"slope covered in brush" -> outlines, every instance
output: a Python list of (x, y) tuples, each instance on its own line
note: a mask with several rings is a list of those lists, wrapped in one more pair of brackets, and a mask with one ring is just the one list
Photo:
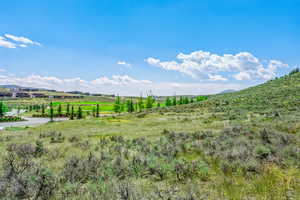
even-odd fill
[(219, 95), (217, 95), (211, 98), (210, 101), (215, 103), (219, 102), (223, 104), (232, 106), (234, 108), (248, 109), (254, 111), (272, 110), (273, 109), (277, 110), (280, 109), (289, 109), (293, 110), (300, 106), (300, 73), (295, 73), (290, 75), (289, 75), (269, 81), (263, 84), (246, 89), (238, 92)]

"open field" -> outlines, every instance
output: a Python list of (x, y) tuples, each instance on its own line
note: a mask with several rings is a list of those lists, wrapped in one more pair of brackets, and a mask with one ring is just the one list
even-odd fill
[[(37, 127), (12, 129), (0, 132), (0, 153), (3, 178), (0, 183), (0, 198), (8, 194), (16, 198), (31, 198), (39, 195), (40, 199), (198, 199), (226, 199), (230, 200), (249, 199), (275, 199), (300, 199), (300, 72), (242, 91), (228, 94), (216, 95), (205, 101), (186, 105), (156, 108), (140, 112), (112, 117), (91, 118), (49, 123)], [(98, 101), (78, 102), (74, 101), (73, 105), (84, 104), (88, 107)], [(110, 102), (103, 102), (102, 106), (113, 104)], [(13, 178), (6, 177), (11, 173)]]
[[(98, 103), (101, 108), (101, 112), (104, 113), (109, 113), (113, 111), (113, 108), (114, 98), (106, 97), (90, 97), (86, 96), (86, 97), (79, 99), (59, 99), (37, 98), (27, 98), (7, 100), (5, 102), (7, 105), (13, 108), (27, 108), (27, 110), (29, 106), (42, 105), (46, 106), (45, 107), (45, 112), (48, 113), (49, 111), (49, 106), (50, 102), (54, 102), (53, 103), (54, 112), (57, 112), (58, 106), (61, 105), (62, 107), (62, 112), (64, 113), (66, 112), (66, 108), (68, 104), (76, 109), (80, 106), (82, 107), (84, 112), (92, 112), (93, 108), (95, 108)], [(39, 112), (34, 111), (28, 112), (23, 115), (27, 116), (31, 116), (34, 114), (38, 114), (42, 111), (40, 109)]]
[[(61, 109), (61, 113), (66, 115), (67, 111), (68, 105), (70, 110), (73, 106), (76, 113), (79, 107), (81, 107), (84, 115), (87, 116), (91, 115), (96, 108), (99, 104), (99, 110), (101, 114), (110, 114), (115, 113), (114, 106), (115, 102), (115, 98), (109, 97), (95, 97), (85, 96), (84, 98), (78, 99), (60, 99), (30, 98), (12, 99), (3, 101), (8, 107), (18, 109), (22, 108), (28, 111), (21, 116), (32, 116), (41, 114), (42, 110), (41, 106), (44, 106), (46, 115), (47, 113), (48, 115), (50, 107), (49, 107), (51, 102), (54, 110), (54, 114), (57, 114), (60, 106)], [(134, 97), (120, 97), (120, 106), (123, 107), (121, 112), (127, 112), (128, 110), (127, 104), (126, 100), (132, 100), (135, 110), (137, 110), (137, 104), (140, 98)], [(154, 108), (158, 106), (158, 102), (160, 107), (166, 107), (165, 100), (164, 98), (159, 100), (155, 100), (152, 105)], [(146, 103), (146, 98), (142, 98), (145, 105)], [(177, 97), (178, 102), (180, 97)], [(192, 98), (196, 101), (195, 97)], [(38, 106), (40, 108), (35, 108)]]

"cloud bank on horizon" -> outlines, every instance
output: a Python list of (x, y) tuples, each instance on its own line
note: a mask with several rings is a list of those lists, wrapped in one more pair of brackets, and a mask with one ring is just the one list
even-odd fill
[(165, 82), (153, 82), (149, 80), (139, 80), (126, 75), (114, 75), (110, 77), (103, 76), (91, 81), (85, 80), (78, 78), (61, 79), (53, 76), (49, 76), (32, 75), (24, 77), (17, 77), (13, 75), (0, 75), (0, 85), (5, 85), (9, 84), (18, 85), (29, 87), (33, 87), (53, 89), (61, 91), (78, 91), (78, 90), (87, 92), (108, 94), (131, 95), (139, 96), (140, 95), (144, 95), (151, 90), (154, 95), (160, 95), (189, 94), (213, 94), (218, 93), (229, 88), (232, 89), (239, 90), (247, 87), (246, 85), (230, 83), (187, 83)]

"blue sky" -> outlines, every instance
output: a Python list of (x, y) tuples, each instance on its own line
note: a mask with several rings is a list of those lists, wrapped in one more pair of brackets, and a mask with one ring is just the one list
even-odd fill
[(239, 89), (254, 85), (283, 74), (289, 71), (300, 64), (300, 0), (279, 0), (275, 1), (249, 0), (145, 0), (31, 0), (24, 1), (17, 0), (0, 2), (0, 84), (14, 83), (30, 86), (38, 86), (64, 90), (71, 90), (78, 89), (86, 91), (108, 93), (118, 93), (126, 95), (136, 95), (150, 90), (158, 94), (199, 94), (214, 93), (227, 89)]

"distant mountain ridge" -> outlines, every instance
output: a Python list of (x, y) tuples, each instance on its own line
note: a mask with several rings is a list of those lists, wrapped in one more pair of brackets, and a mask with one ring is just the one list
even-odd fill
[(229, 89), (227, 90), (225, 90), (219, 93), (219, 94), (223, 94), (228, 93), (237, 92), (239, 90)]
[(18, 89), (23, 88), (23, 87), (16, 85), (0, 85), (1, 88), (14, 89)]
[(50, 90), (50, 89), (39, 88), (27, 87), (16, 85), (0, 85), (0, 88), (13, 89), (25, 89), (40, 90), (47, 90), (45, 91)]

